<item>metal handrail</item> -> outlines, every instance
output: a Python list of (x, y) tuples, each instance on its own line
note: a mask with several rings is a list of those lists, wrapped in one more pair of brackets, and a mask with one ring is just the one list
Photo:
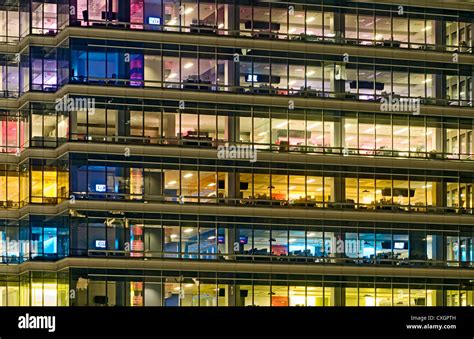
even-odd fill
[(149, 251), (151, 250), (137, 251), (113, 250), (104, 249), (102, 250), (95, 249), (95, 250), (88, 249), (87, 252), (89, 256), (106, 257), (131, 257), (140, 260), (158, 259), (179, 260), (219, 261), (228, 262), (255, 261), (268, 261), (276, 263), (293, 263), (308, 264), (331, 265), (338, 265), (342, 264), (347, 265), (369, 266), (373, 265), (410, 266), (419, 266), (457, 268), (461, 266), (470, 267), (474, 267), (474, 262), (446, 260), (435, 260), (429, 259), (425, 260), (413, 259), (387, 259), (374, 257), (370, 258), (365, 257), (331, 256), (314, 256), (290, 255), (258, 254), (228, 253), (199, 253), (177, 252)]
[(441, 207), (429, 205), (403, 205), (395, 203), (378, 203), (368, 204), (352, 202), (335, 202), (308, 200), (297, 201), (289, 199), (282, 200), (259, 198), (234, 198), (210, 196), (168, 195), (149, 195), (145, 193), (140, 194), (105, 192), (101, 193), (89, 192), (71, 192), (75, 199), (80, 200), (84, 199), (91, 200), (97, 199), (111, 201), (122, 201), (144, 203), (168, 203), (172, 204), (209, 205), (238, 206), (248, 206), (264, 208), (307, 208), (333, 210), (341, 210), (354, 212), (401, 213), (418, 213), (441, 214), (474, 214), (474, 208), (469, 208), (453, 206)]
[(324, 43), (335, 44), (358, 45), (366, 47), (374, 47), (378, 48), (383, 47), (393, 48), (420, 49), (427, 51), (469, 53), (473, 53), (473, 46), (468, 46), (463, 44), (453, 45), (445, 45), (405, 41), (400, 41), (392, 39), (368, 39), (339, 37), (301, 33), (296, 34), (290, 33), (284, 33), (275, 31), (255, 29), (241, 29), (233, 30), (210, 25), (195, 26), (179, 25), (152, 25), (145, 23), (133, 23), (120, 21), (116, 20), (112, 21), (102, 20), (85, 20), (75, 19), (75, 21), (70, 21), (69, 26), (72, 27), (76, 26), (86, 28), (97, 28), (118, 29), (148, 31), (156, 31), (176, 33), (197, 34), (210, 34), (214, 35), (247, 38), (267, 40), (303, 41), (311, 43)]

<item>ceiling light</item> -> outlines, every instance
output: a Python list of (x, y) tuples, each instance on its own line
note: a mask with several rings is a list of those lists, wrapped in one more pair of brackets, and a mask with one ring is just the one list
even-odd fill
[(189, 7), (185, 9), (184, 14), (189, 14), (193, 12), (194, 10), (194, 8), (193, 7)]
[(213, 183), (210, 183), (206, 186), (211, 187), (213, 187), (217, 184)]
[(210, 236), (209, 235), (208, 240), (212, 240), (216, 239), (216, 236), (212, 235), (214, 236)]
[(177, 184), (177, 181), (173, 180), (169, 182), (168, 181), (167, 185), (170, 186)]
[(310, 71), (306, 73), (306, 76), (311, 76), (315, 74), (315, 71)]
[(309, 130), (321, 125), (321, 122), (316, 122), (318, 123), (315, 123), (307, 127), (308, 131)]
[(315, 182), (315, 179), (311, 179), (307, 180), (307, 183), (311, 183)]
[(310, 17), (306, 19), (306, 23), (310, 23), (314, 21), (315, 19), (315, 17)]
[(401, 129), (397, 131), (394, 132), (394, 134), (399, 135), (397, 134), (401, 134), (407, 131), (408, 129), (409, 128), (404, 128), (402, 129)]
[(186, 69), (188, 69), (192, 67), (193, 65), (193, 63), (191, 62), (187, 63), (184, 65), (185, 70)]
[(185, 233), (192, 233), (193, 232), (193, 228), (188, 228), (183, 231)]
[(191, 178), (193, 175), (193, 173), (188, 173), (183, 176), (183, 177), (187, 179), (187, 178)]

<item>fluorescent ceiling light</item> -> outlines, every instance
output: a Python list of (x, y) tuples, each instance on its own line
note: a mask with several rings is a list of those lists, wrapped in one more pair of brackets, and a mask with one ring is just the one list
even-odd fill
[(321, 122), (316, 122), (318, 123), (315, 123), (307, 127), (308, 131), (309, 130), (321, 125)]
[(404, 128), (400, 130), (394, 132), (394, 134), (399, 135), (397, 134), (401, 134), (407, 131), (408, 129), (409, 128)]

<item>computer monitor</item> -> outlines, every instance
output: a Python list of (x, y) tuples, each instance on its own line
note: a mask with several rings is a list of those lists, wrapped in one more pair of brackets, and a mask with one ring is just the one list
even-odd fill
[(406, 244), (408, 243), (404, 242), (394, 242), (394, 249), (406, 249)]

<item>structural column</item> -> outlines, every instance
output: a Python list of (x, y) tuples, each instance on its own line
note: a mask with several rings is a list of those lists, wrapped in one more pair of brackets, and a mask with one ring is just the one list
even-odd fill
[(69, 121), (70, 127), (69, 138), (72, 140), (76, 140), (78, 139), (77, 130), (77, 111), (71, 111), (69, 115)]
[(440, 51), (444, 51), (445, 50), (446, 42), (446, 25), (445, 18), (443, 17), (438, 17), (434, 24), (435, 34), (435, 45), (436, 45), (435, 49)]
[[(115, 124), (116, 136), (125, 136), (125, 137), (130, 135), (130, 112), (128, 108), (122, 109), (124, 108), (121, 108), (117, 110)], [(121, 142), (125, 142), (127, 138), (117, 138)]]
[(334, 11), (332, 20), (331, 18), (330, 21), (330, 26), (331, 32), (324, 32), (326, 37), (328, 37), (328, 33), (334, 34), (335, 36), (336, 43), (344, 43), (345, 31), (345, 16), (342, 9), (339, 8)]
[(330, 201), (331, 201), (339, 205), (345, 202), (345, 180), (341, 175), (340, 173), (336, 173), (334, 177), (334, 184), (331, 190), (331, 194)]

